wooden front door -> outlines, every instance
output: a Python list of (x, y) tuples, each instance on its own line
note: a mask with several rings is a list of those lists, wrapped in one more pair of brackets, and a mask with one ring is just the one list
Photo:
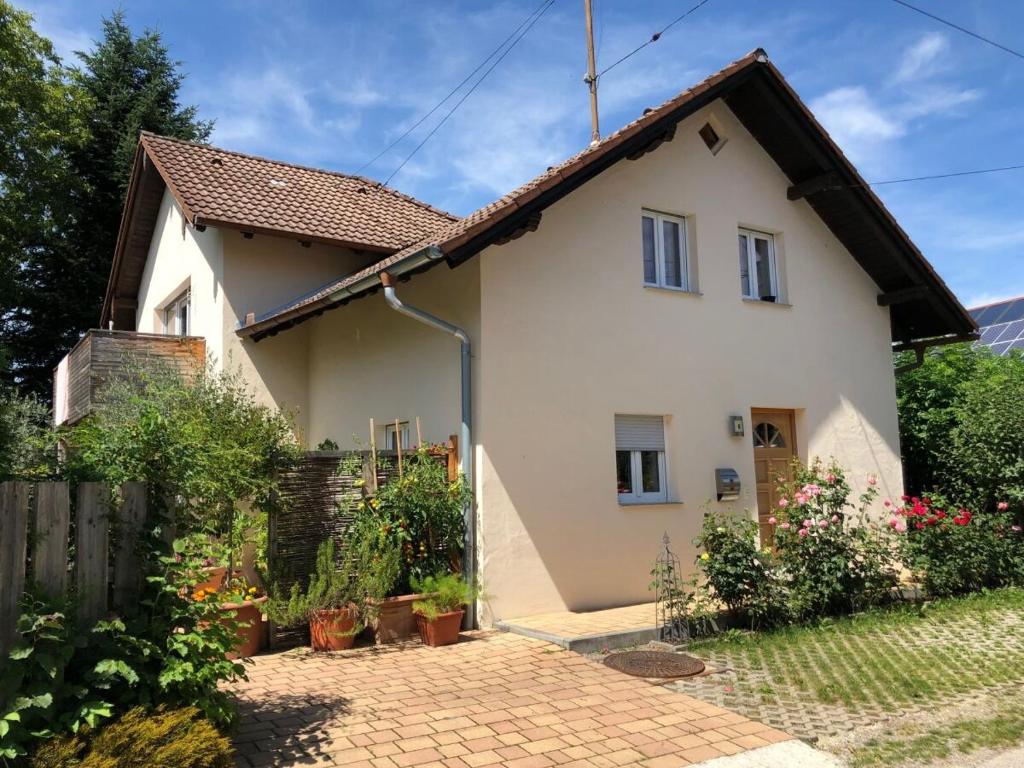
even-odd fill
[(773, 538), (772, 528), (767, 522), (778, 510), (778, 487), (782, 477), (788, 482), (792, 479), (792, 460), (796, 455), (795, 428), (793, 411), (781, 410), (752, 409), (751, 419), (759, 525), (762, 546), (770, 546)]

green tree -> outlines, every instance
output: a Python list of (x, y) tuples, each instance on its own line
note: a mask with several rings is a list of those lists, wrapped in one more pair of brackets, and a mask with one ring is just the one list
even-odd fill
[(146, 131), (192, 141), (206, 141), (213, 123), (199, 120), (195, 106), (182, 106), (178, 95), (184, 79), (180, 62), (172, 60), (159, 32), (147, 29), (137, 37), (129, 27), (122, 10), (103, 20), (103, 37), (90, 52), (77, 53), (82, 64), (71, 72), (73, 81), (83, 94), (84, 122), (88, 129), (86, 140), (72, 149), (71, 166), (88, 188), (72, 238), (84, 260), (76, 294), (67, 298), (76, 304), (76, 330), (97, 325), (140, 131)]
[(76, 338), (78, 317), (71, 306), (79, 289), (77, 275), (83, 259), (67, 235), (75, 224), (84, 189), (69, 163), (69, 149), (83, 143), (85, 134), (79, 115), (80, 101), (50, 43), (31, 28), (32, 16), (13, 8), (6, 0), (0, 0), (0, 286), (0, 345), (10, 357), (10, 368), (4, 370), (4, 379), (22, 382), (27, 389), (47, 394), (51, 365)]
[(901, 443), (907, 492), (916, 495), (938, 489), (962, 503), (985, 509), (1002, 500), (1024, 501), (1024, 357), (1017, 353), (1004, 356), (996, 356), (987, 348), (961, 344), (942, 348), (926, 355), (923, 366), (897, 377), (897, 388)]

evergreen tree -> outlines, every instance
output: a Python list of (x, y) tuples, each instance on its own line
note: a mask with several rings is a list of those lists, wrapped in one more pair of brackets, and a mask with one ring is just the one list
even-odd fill
[(65, 301), (79, 290), (75, 277), (79, 257), (68, 236), (75, 224), (82, 188), (69, 163), (69, 149), (84, 142), (84, 130), (79, 118), (78, 97), (50, 43), (32, 30), (30, 15), (14, 9), (6, 0), (0, 0), (0, 348), (11, 364), (0, 369), (0, 378), (17, 381), (26, 387), (46, 394), (52, 365), (74, 340), (78, 315)]
[(136, 146), (141, 129), (192, 141), (206, 141), (213, 123), (198, 120), (195, 107), (183, 107), (177, 98), (184, 76), (156, 31), (147, 30), (135, 37), (120, 10), (103, 22), (103, 35), (90, 52), (77, 54), (81, 65), (68, 71), (60, 64), (49, 42), (32, 31), (31, 17), (0, 0), (0, 286), (0, 347), (8, 350), (11, 377), (22, 390), (49, 398), (53, 366), (72, 347), (81, 332), (98, 324)]

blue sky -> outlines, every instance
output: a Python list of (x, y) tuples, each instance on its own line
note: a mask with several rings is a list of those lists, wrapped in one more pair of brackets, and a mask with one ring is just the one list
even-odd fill
[[(762, 46), (869, 181), (1024, 163), (1024, 62), (885, 0), (711, 0), (656, 43), (606, 75), (600, 83), (602, 129), (608, 132), (756, 47)], [(539, 0), (513, 2), (399, 1), (333, 2), (122, 0), (131, 26), (158, 28), (188, 75), (183, 98), (217, 123), (212, 142), (222, 147), (353, 173), (437, 102), (537, 7)], [(584, 147), (590, 140), (581, 0), (560, 0), (391, 183), (398, 188), (460, 215), (468, 213)], [(878, 187), (882, 199), (967, 306), (1024, 294), (1024, 170), (999, 174)], [(599, 70), (694, 4), (695, 0), (594, 0)], [(36, 15), (38, 30), (52, 39), (63, 56), (89, 45), (113, 4), (95, 0), (13, 0)], [(1024, 4), (1016, 0), (917, 0), (918, 5), (1016, 49), (1024, 49)], [(364, 173), (377, 178), (387, 178), (443, 111)]]

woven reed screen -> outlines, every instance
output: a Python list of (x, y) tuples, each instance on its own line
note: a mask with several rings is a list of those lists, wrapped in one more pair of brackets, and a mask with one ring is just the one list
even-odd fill
[[(268, 562), (271, 577), (285, 588), (296, 582), (305, 585), (315, 566), (317, 549), (322, 541), (329, 537), (334, 539), (340, 560), (343, 556), (344, 533), (354, 517), (364, 489), (355, 482), (370, 477), (371, 456), (369, 451), (358, 452), (362, 459), (362, 472), (358, 474), (342, 473), (342, 460), (351, 452), (333, 451), (313, 451), (307, 453), (293, 469), (282, 476), (279, 484), (281, 497), (280, 511), (271, 513), (269, 521)], [(286, 648), (309, 643), (308, 627), (280, 628), (271, 624), (270, 643), (272, 648)], [(398, 473), (397, 452), (377, 450), (377, 486), (382, 485)], [(439, 451), (434, 455), (449, 466), (449, 476), (457, 472), (457, 449), (453, 440), (444, 452)]]

